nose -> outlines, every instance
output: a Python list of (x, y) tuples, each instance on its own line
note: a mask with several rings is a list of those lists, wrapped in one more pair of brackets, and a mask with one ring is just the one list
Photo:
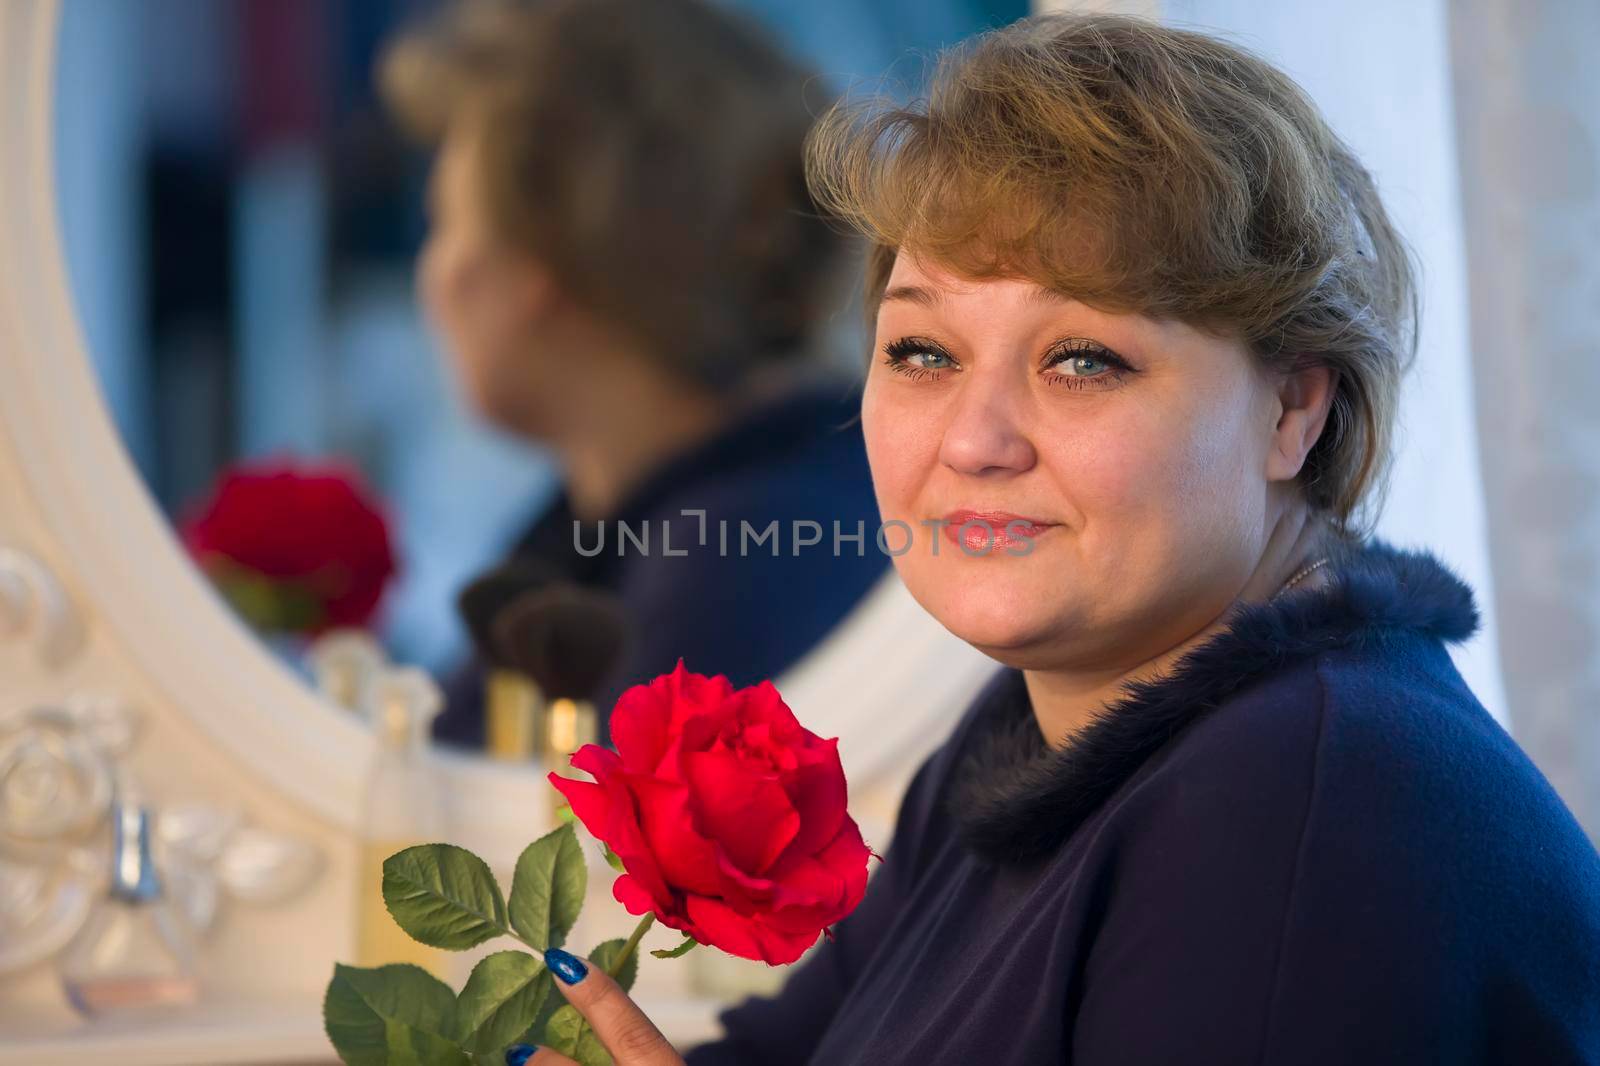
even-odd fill
[(1038, 459), (1027, 429), (1025, 385), (1008, 380), (1012, 375), (973, 373), (964, 380), (949, 408), (940, 450), (940, 460), (949, 468), (962, 474), (990, 476), (1004, 472), (1019, 473), (1031, 468)]

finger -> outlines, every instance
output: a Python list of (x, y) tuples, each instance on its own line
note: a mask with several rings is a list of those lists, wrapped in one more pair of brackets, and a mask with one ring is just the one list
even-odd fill
[(670, 1043), (613, 978), (600, 967), (557, 948), (545, 951), (545, 960), (567, 1000), (585, 1017), (618, 1066), (683, 1066), (682, 1060)]

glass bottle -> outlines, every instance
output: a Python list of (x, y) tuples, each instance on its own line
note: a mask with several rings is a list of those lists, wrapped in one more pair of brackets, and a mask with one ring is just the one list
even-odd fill
[(449, 952), (415, 942), (396, 924), (386, 908), (382, 895), (383, 863), (392, 854), (418, 844), (449, 841), (442, 793), (428, 752), (432, 720), (440, 711), (443, 700), (437, 685), (425, 672), (414, 667), (383, 668), (368, 687), (364, 705), (378, 742), (364, 801), (358, 875), (356, 965), (369, 967), (401, 962), (417, 964), (443, 980), (451, 979)]
[(359, 711), (363, 695), (378, 671), (389, 664), (382, 646), (366, 630), (345, 627), (332, 629), (315, 640), (306, 652), (306, 661), (319, 691), (333, 702), (351, 711)]
[(149, 809), (125, 794), (110, 807), (112, 842), (109, 890), (71, 942), (63, 949), (58, 966), (65, 993), (75, 1009), (86, 1016), (151, 1010), (193, 1003), (198, 997), (195, 936), (167, 894), (153, 859), (151, 838), (153, 822)]
[[(596, 743), (598, 739), (598, 714), (595, 706), (590, 700), (562, 697), (548, 701), (542, 721), (539, 747), (554, 772), (561, 776), (587, 781), (589, 776), (570, 767), (570, 756), (586, 744)], [(558, 794), (554, 796), (549, 828), (557, 828), (570, 817), (569, 804)]]

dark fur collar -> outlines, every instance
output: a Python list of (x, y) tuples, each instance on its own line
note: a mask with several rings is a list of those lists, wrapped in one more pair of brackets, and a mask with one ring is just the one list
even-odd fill
[(1238, 606), (1233, 624), (1187, 654), (1161, 679), (1124, 685), (1124, 696), (1103, 708), (1065, 750), (1048, 749), (1032, 713), (1020, 670), (1001, 670), (977, 699), (945, 801), (958, 836), (967, 848), (993, 863), (1027, 863), (1053, 851), (1144, 762), (1175, 735), (1251, 681), (1320, 650), (1357, 643), (1381, 630), (1408, 629), (1455, 644), (1478, 630), (1479, 618), (1471, 589), (1435, 556), (1424, 550), (1399, 549), (1375, 537), (1362, 542), (1339, 542), (1331, 551), (1326, 586), (1292, 589), (1271, 602)]

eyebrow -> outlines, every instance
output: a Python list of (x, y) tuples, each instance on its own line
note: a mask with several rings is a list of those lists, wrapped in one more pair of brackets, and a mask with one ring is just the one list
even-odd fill
[(881, 299), (883, 303), (896, 300), (916, 303), (923, 306), (933, 306), (943, 299), (937, 291), (917, 286), (895, 286), (885, 290)]
[[(932, 307), (942, 302), (942, 295), (938, 290), (919, 286), (895, 286), (885, 290), (880, 302), (887, 302), (897, 300), (911, 302), (927, 307)], [(1025, 297), (1029, 303), (1058, 303), (1066, 301), (1068, 297), (1059, 291), (1042, 286), (1037, 286)]]

